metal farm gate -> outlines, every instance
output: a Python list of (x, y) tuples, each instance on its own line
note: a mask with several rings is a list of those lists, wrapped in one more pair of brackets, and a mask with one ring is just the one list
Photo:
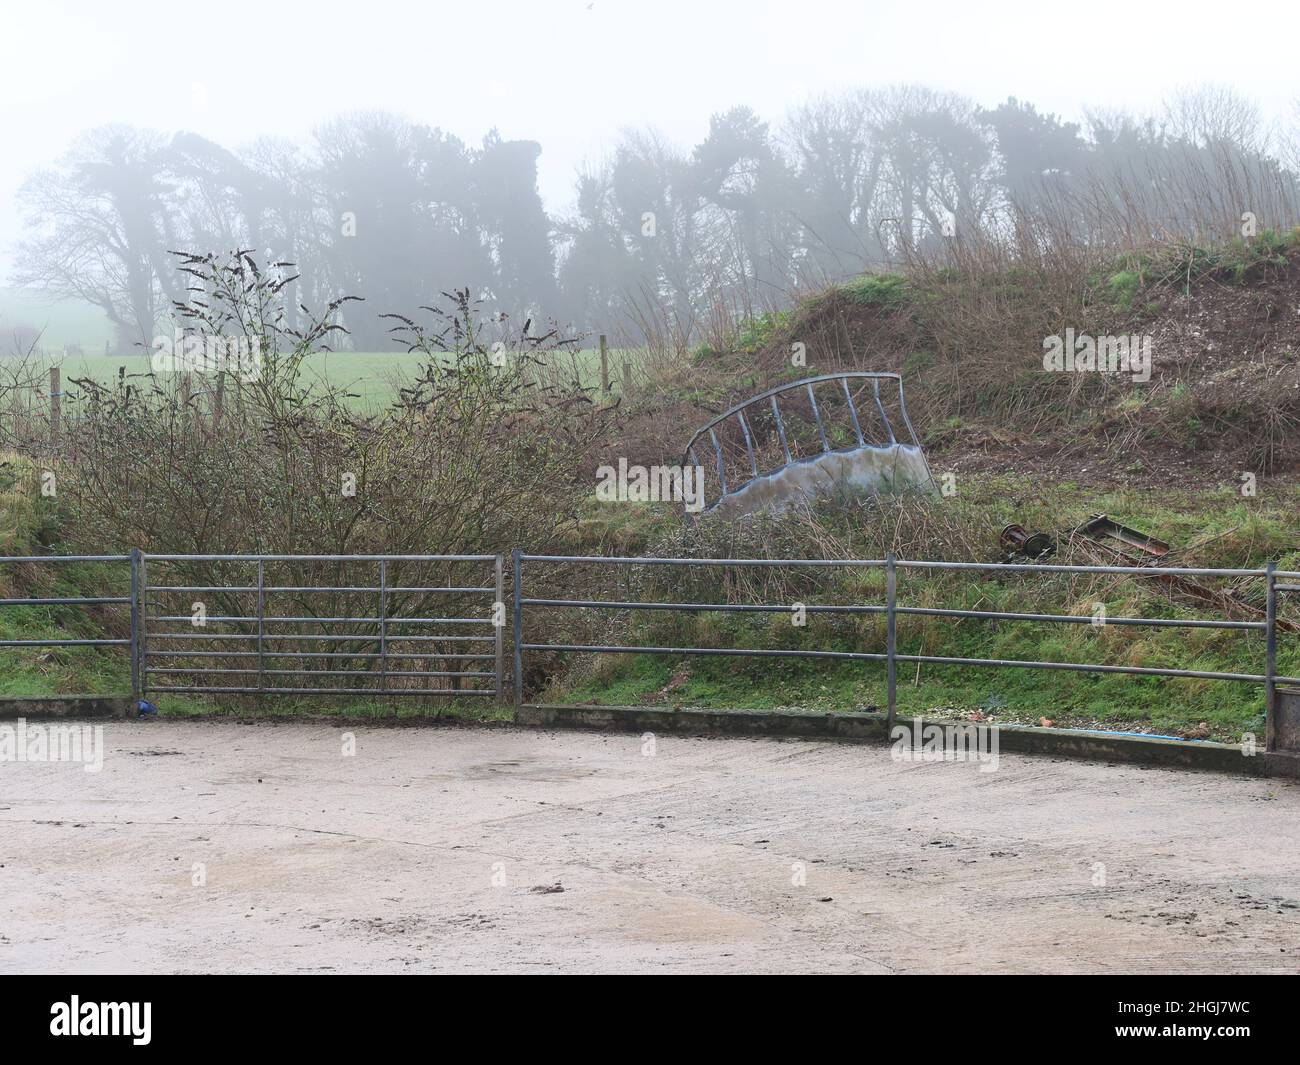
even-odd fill
[(503, 701), (503, 569), (500, 555), (358, 555), (148, 554), (139, 556), (135, 581), (139, 608), (134, 640), (139, 694), (315, 695), (473, 697)]

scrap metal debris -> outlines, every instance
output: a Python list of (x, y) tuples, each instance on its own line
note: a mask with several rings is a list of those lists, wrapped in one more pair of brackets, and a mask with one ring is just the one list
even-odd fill
[(1071, 535), (1094, 543), (1114, 556), (1134, 565), (1147, 565), (1154, 559), (1164, 558), (1170, 552), (1170, 544), (1142, 532), (1123, 525), (1104, 514), (1094, 516), (1074, 530)]
[(1048, 557), (1055, 553), (1056, 546), (1049, 534), (1041, 532), (1029, 533), (1021, 524), (1013, 523), (1004, 527), (999, 538), (1000, 544), (1006, 552), (1009, 560), (1018, 556), (1034, 560)]
[[(1122, 524), (1104, 514), (1098, 514), (1063, 535), (1069, 545), (1096, 565), (1119, 565), (1157, 568), (1170, 560), (1171, 546), (1168, 542)], [(1245, 600), (1236, 591), (1212, 588), (1187, 576), (1173, 573), (1163, 573), (1153, 579), (1171, 592), (1220, 609), (1231, 619), (1265, 621), (1265, 610)], [(1033, 560), (1044, 560), (1056, 551), (1056, 543), (1050, 535), (1042, 532), (1028, 533), (1022, 525), (1012, 523), (1002, 530), (998, 542), (1009, 558), (1021, 557)], [(1300, 632), (1300, 625), (1279, 617), (1276, 622), (1279, 629), (1286, 632)]]

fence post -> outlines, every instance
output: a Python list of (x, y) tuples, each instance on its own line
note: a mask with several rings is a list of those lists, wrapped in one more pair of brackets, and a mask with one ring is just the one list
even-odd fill
[[(141, 581), (141, 551), (137, 548), (132, 548), (130, 554), (130, 579), (131, 585), (130, 618), (131, 640), (130, 644), (131, 660), (131, 679), (132, 701), (137, 704), (141, 698), (141, 666), (142, 662), (140, 641), (141, 633), (140, 625)], [(138, 705), (132, 707), (133, 711), (138, 711)]]
[[(504, 617), (500, 617), (500, 624), (495, 624), (495, 700), (498, 706), (504, 705), (504, 682), (503, 678), (504, 660)], [(494, 564), (495, 598), (493, 609), (493, 621), (497, 621), (499, 612), (504, 612), (504, 569), (502, 556), (497, 553)]]
[(148, 577), (147, 554), (141, 551), (139, 560), (138, 575), (139, 630), (137, 638), (140, 675), (140, 699), (147, 699), (149, 694), (148, 683), (149, 678), (148, 661), (148, 644), (147, 627), (149, 600), (148, 595)]
[(51, 451), (56, 451), (59, 445), (61, 426), (61, 373), (59, 365), (50, 366), (49, 373), (50, 417), (50, 439)]
[(599, 343), (600, 369), (602, 395), (606, 396), (610, 395), (610, 382), (607, 345), (607, 339), (605, 334), (599, 334)]
[(1276, 621), (1277, 596), (1275, 571), (1277, 567), (1276, 561), (1269, 561), (1266, 567), (1266, 652), (1265, 681), (1266, 731), (1265, 750), (1275, 750), (1277, 741), (1276, 712), (1276, 681), (1277, 626)]
[(631, 395), (633, 389), (632, 380), (632, 368), (630, 358), (625, 354), (622, 364), (622, 396), (625, 401), (630, 401)]
[(513, 655), (514, 659), (513, 682), (514, 705), (517, 712), (522, 705), (523, 690), (522, 611), (522, 551), (516, 547), (512, 552), (513, 604)]
[(887, 730), (891, 733), (895, 723), (896, 707), (896, 645), (897, 641), (896, 622), (896, 557), (892, 551), (887, 554), (886, 563), (886, 601), (887, 639)]
[(264, 675), (265, 598), (264, 569), (264, 560), (260, 559), (257, 562), (257, 618), (258, 692), (259, 710), (265, 686)]
[(226, 376), (223, 372), (218, 375), (212, 402), (210, 429), (210, 434), (213, 438), (218, 435), (223, 414), (226, 384)]
[(379, 616), (380, 638), (380, 693), (385, 693), (387, 689), (387, 621), (386, 617), (387, 605), (387, 583), (386, 560), (381, 559), (378, 564), (379, 568)]

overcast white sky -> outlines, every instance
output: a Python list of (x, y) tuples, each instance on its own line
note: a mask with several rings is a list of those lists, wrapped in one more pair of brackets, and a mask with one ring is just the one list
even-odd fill
[(1092, 0), (1085, 4), (997, 0), (461, 0), (454, 2), (218, 0), (210, 4), (117, 0), (5, 0), (0, 18), (0, 284), (8, 268), (10, 248), (21, 232), (13, 194), (29, 171), (59, 156), (79, 130), (117, 120), (164, 131), (191, 130), (234, 148), (262, 133), (301, 136), (319, 121), (348, 110), (385, 108), (446, 129), (475, 144), (493, 124), (505, 135), (541, 141), (541, 190), (549, 208), (566, 206), (575, 167), (600, 155), (624, 125), (651, 125), (687, 145), (704, 133), (710, 113), (744, 102), (772, 120), (813, 93), (845, 87), (910, 81), (962, 92), (991, 107), (1011, 94), (1073, 119), (1085, 104), (1150, 109), (1172, 88), (1208, 79), (1233, 86), (1278, 115), (1300, 94), (1293, 53), (1300, 36), (1300, 4), (1278, 0), (1227, 4), (1219, 0)]

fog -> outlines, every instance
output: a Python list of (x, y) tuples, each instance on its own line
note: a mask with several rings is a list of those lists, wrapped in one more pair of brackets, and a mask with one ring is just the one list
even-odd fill
[(389, 347), (379, 313), (411, 310), (443, 289), (467, 285), (511, 313), (540, 315), (639, 341), (681, 345), (698, 339), (709, 315), (783, 306), (795, 291), (884, 265), (953, 232), (1007, 235), (1030, 213), (1041, 230), (1064, 226), (1080, 239), (1114, 239), (1124, 228), (1166, 232), (1227, 227), (1247, 211), (1274, 225), (1294, 219), (1296, 87), (1287, 63), (1261, 61), (1271, 41), (1296, 40), (1296, 9), (1195, 4), (1000, 4), (996, 12), (966, 3), (712, 3), (539, 0), (469, 4), (225, 4), (202, 11), (161, 3), (45, 3), (6, 10), (6, 61), (0, 65), (0, 285), (96, 304), (111, 319), (122, 350), (148, 340), (181, 288), (166, 253), (247, 247), (297, 263), (302, 276), (292, 298), (317, 306), (345, 292), (368, 300), (348, 321), (358, 351)]

